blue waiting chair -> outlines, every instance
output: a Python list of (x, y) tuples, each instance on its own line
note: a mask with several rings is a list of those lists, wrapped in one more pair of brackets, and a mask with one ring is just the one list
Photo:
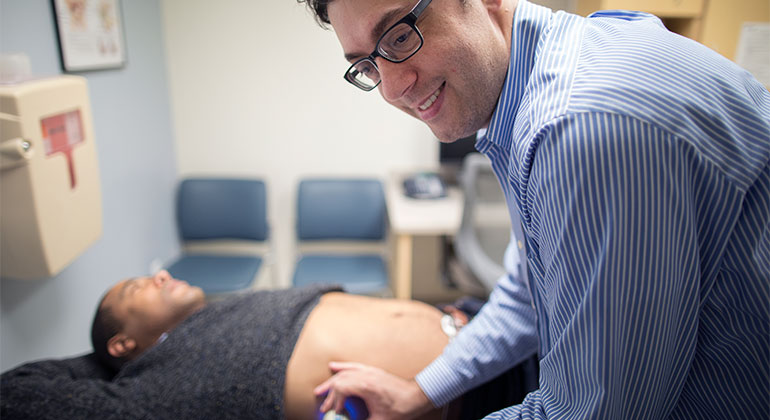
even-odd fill
[(298, 187), (296, 228), (300, 257), (296, 265), (293, 280), (294, 287), (315, 283), (339, 283), (348, 293), (380, 296), (391, 296), (387, 266), (385, 258), (387, 246), (386, 227), (387, 214), (382, 183), (375, 179), (303, 179)]
[(269, 253), (269, 232), (266, 214), (266, 187), (264, 181), (251, 179), (201, 178), (189, 178), (182, 181), (179, 187), (176, 206), (178, 228), (183, 244), (183, 255), (166, 268), (175, 277), (202, 288), (208, 297), (251, 289), (261, 282), (264, 263)]

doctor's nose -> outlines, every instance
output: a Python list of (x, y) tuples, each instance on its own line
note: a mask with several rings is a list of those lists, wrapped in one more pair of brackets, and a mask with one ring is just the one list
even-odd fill
[(417, 79), (417, 74), (414, 68), (409, 62), (395, 63), (390, 62), (380, 57), (376, 57), (377, 65), (381, 80), (379, 88), (384, 99), (389, 102), (395, 102), (402, 98), (414, 84)]

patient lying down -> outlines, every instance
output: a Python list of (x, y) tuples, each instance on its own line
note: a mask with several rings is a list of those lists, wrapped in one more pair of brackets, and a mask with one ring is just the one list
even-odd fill
[[(449, 340), (440, 327), (441, 312), (431, 306), (412, 301), (371, 298), (318, 289), (314, 294), (306, 289), (256, 293), (271, 297), (267, 300), (286, 299), (299, 293), (308, 295), (295, 312), (302, 312), (307, 308), (307, 318), (299, 331), (274, 329), (278, 326), (223, 323), (212, 323), (207, 326), (214, 331), (231, 327), (231, 331), (219, 331), (223, 341), (212, 340), (212, 346), (227, 346), (240, 353), (236, 358), (219, 357), (215, 364), (220, 364), (223, 375), (245, 368), (238, 365), (246, 353), (256, 357), (268, 357), (266, 353), (254, 354), (248, 349), (250, 342), (238, 339), (245, 332), (238, 328), (268, 328), (274, 330), (260, 337), (285, 336), (280, 341), (289, 340), (284, 349), (293, 350), (287, 364), (272, 363), (268, 366), (285, 366), (283, 402), (286, 417), (290, 419), (309, 419), (317, 417), (317, 403), (311, 390), (331, 375), (328, 366), (329, 361), (355, 361), (377, 366), (406, 378), (412, 377), (437, 356)], [(116, 367), (140, 357), (167, 333), (170, 341), (176, 326), (206, 307), (202, 290), (170, 276), (165, 270), (152, 277), (135, 278), (120, 282), (105, 295), (93, 328), (94, 346), (98, 355), (105, 348), (105, 358)], [(272, 305), (250, 307), (246, 309), (267, 318), (285, 317), (280, 313), (286, 309)], [(105, 315), (118, 325), (114, 333), (102, 333)], [(242, 316), (239, 312), (227, 311), (222, 317)], [(301, 317), (305, 314), (286, 312), (286, 317)], [(275, 406), (261, 407), (274, 413)]]
[[(410, 379), (442, 352), (449, 339), (441, 327), (442, 311), (420, 302), (365, 297), (345, 294), (332, 286), (316, 286), (283, 290), (246, 293), (210, 303), (206, 302), (202, 291), (161, 271), (154, 276), (133, 278), (119, 282), (106, 293), (97, 311), (92, 328), (93, 351), (103, 363), (112, 366), (114, 374), (80, 375), (70, 362), (92, 361), (93, 355), (58, 361), (43, 361), (22, 366), (2, 375), (0, 414), (4, 419), (23, 418), (97, 418), (146, 419), (199, 418), (320, 419), (313, 388), (331, 376), (329, 361), (362, 362)], [(517, 395), (505, 389), (513, 384), (511, 371), (483, 389), (478, 388), (443, 412), (436, 410), (422, 418), (441, 418), (441, 414), (457, 414), (448, 418), (479, 418), (492, 409), (470, 414), (467, 410), (495, 393), (502, 393), (500, 404), (512, 404), (507, 398), (522, 398), (526, 391)]]

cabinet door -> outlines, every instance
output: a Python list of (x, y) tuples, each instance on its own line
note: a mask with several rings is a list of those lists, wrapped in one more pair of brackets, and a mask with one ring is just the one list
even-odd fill
[(697, 17), (701, 15), (703, 8), (703, 0), (599, 0), (578, 0), (577, 5), (577, 10), (579, 14), (586, 15), (598, 10), (618, 9), (643, 11), (651, 13), (660, 17), (671, 18)]

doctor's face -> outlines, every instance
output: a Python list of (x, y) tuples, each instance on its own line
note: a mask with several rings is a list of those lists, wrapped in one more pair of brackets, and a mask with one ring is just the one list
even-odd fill
[[(502, 89), (509, 62), (509, 42), (503, 34), (503, 10), (499, 0), (432, 0), (415, 23), (425, 39), (421, 49), (407, 60), (400, 63), (392, 63), (380, 57), (374, 58), (381, 80), (378, 89), (387, 102), (427, 124), (441, 141), (450, 142), (469, 135), (488, 124)], [(417, 0), (333, 0), (328, 7), (328, 15), (348, 61), (352, 63), (372, 53), (378, 40), (388, 28), (408, 14)]]

